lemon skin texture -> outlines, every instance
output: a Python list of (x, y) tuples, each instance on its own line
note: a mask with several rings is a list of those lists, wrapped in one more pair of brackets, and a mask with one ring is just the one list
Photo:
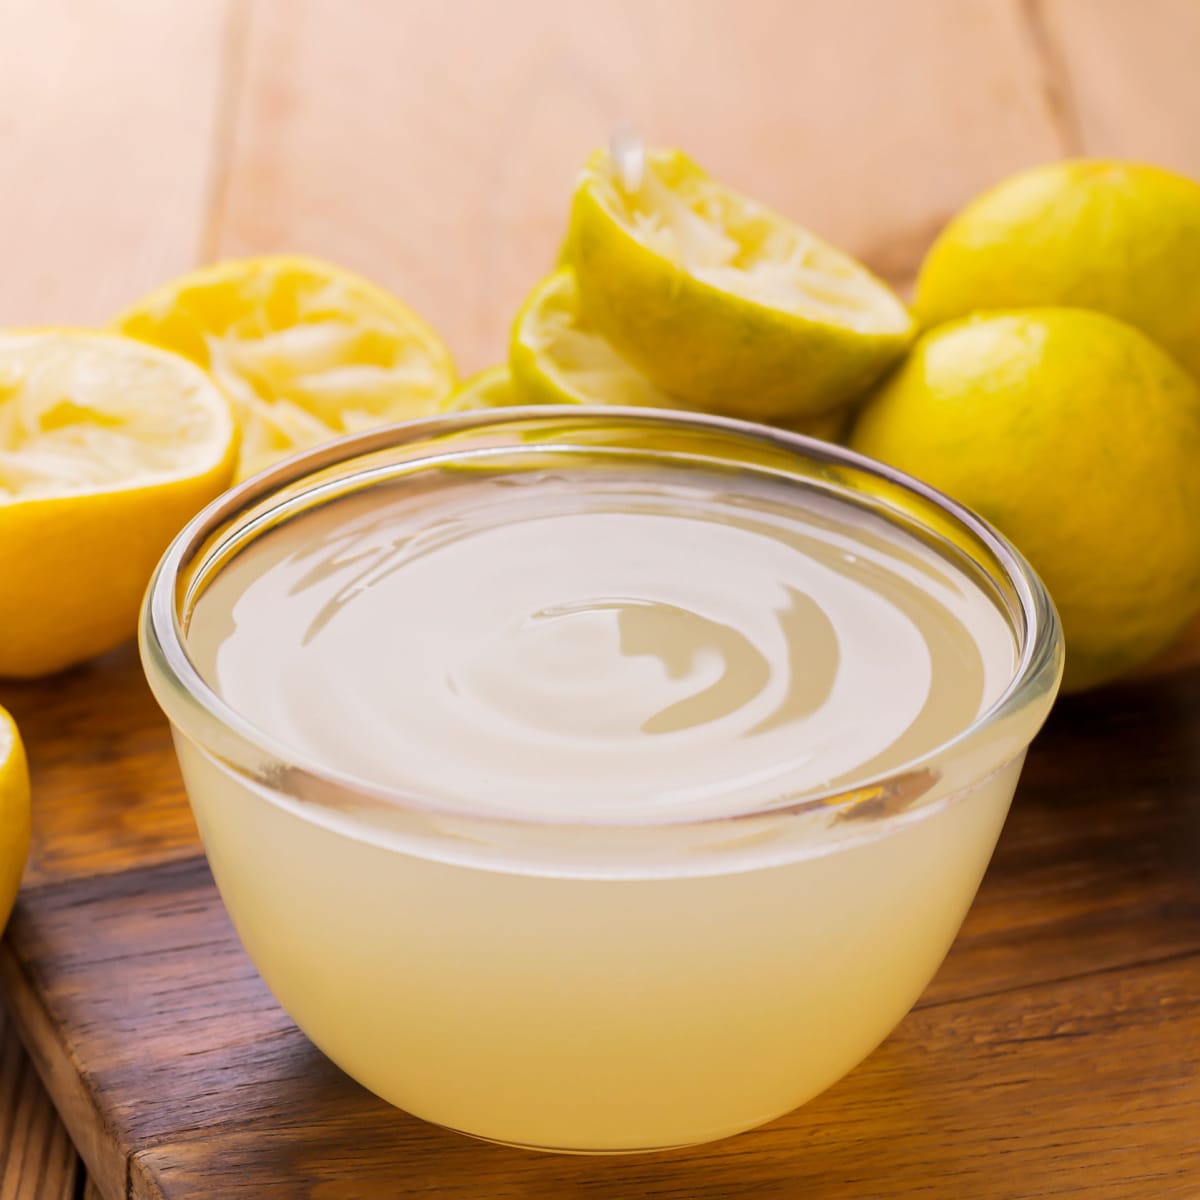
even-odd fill
[(968, 204), (939, 235), (923, 264), (916, 287), (914, 309), (922, 325), (930, 327), (974, 312), (1040, 306), (1069, 306), (1100, 310), (1142, 330), (1200, 379), (1200, 183), (1158, 167), (1120, 161), (1085, 159), (1040, 166), (1012, 177)]
[(1188, 373), (1140, 332), (1108, 316), (1084, 310), (1048, 309), (991, 315), (952, 323), (923, 335), (908, 358), (866, 405), (850, 437), (852, 447), (917, 476), (974, 509), (1008, 535), (1044, 579), (1063, 620), (1067, 652), (1064, 689), (1077, 691), (1108, 682), (1151, 658), (1168, 645), (1200, 607), (1200, 392)]

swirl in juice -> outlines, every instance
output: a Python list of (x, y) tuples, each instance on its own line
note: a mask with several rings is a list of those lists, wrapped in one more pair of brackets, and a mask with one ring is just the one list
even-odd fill
[(1006, 619), (984, 589), (915, 538), (905, 540), (870, 515), (814, 494), (803, 508), (771, 481), (729, 475), (629, 480), (596, 466), (563, 473), (438, 472), (421, 481), (341, 499), (294, 519), (244, 552), (203, 595), (189, 628), (189, 649), (233, 708), (285, 743), (354, 776), (468, 811), (534, 817), (570, 814), (583, 820), (703, 817), (745, 811), (902, 765), (955, 735), (996, 698), (1013, 675), (1016, 647)]

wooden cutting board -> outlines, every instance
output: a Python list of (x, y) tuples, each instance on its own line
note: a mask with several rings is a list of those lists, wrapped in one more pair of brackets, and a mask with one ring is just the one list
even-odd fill
[(0, 702), (13, 711), (28, 738), (35, 788), (35, 844), (27, 884), (0, 952), (0, 979), (27, 1044), (104, 1197), (354, 1198), (365, 1197), (678, 1197), (971, 1197), (976, 1200), (1061, 1196), (1197, 1200), (1200, 1183), (1200, 671), (1196, 666), (1100, 694), (1062, 701), (1036, 745), (992, 868), (950, 958), (912, 1015), (876, 1054), (824, 1097), (763, 1129), (696, 1150), (645, 1157), (567, 1158), (507, 1150), (446, 1133), (390, 1108), (354, 1084), (316, 1051), (276, 1005), (236, 941), (203, 860), (161, 719), (130, 647), (73, 674), (36, 684), (0, 684)]

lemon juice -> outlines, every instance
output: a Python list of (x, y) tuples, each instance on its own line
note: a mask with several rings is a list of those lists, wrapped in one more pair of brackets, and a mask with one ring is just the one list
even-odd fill
[[(195, 695), (205, 694), (219, 732), (173, 700), (148, 646), (148, 675), (173, 718), (180, 761), (215, 877), (246, 948), (282, 1004), (323, 1051), (368, 1088), (417, 1116), (488, 1139), (539, 1148), (603, 1153), (661, 1148), (718, 1138), (774, 1118), (821, 1092), (871, 1051), (910, 1008), (943, 957), (980, 882), (1044, 704), (991, 718), (992, 735), (960, 736), (1003, 705), (1029, 656), (1010, 596), (953, 543), (813, 474), (806, 486), (773, 470), (639, 448), (618, 455), (521, 445), (506, 456), (485, 438), (479, 455), (437, 454), (396, 474), (363, 469), (347, 487), (314, 473), (312, 486), (243, 510), (184, 589), (179, 628)], [(649, 413), (640, 422), (692, 422)], [(496, 424), (533, 420), (519, 410)]]

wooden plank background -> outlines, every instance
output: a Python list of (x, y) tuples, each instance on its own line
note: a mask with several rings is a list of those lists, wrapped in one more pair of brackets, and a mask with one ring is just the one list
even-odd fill
[[(515, 0), (0, 0), (0, 325), (101, 322), (152, 284), (209, 258), (290, 248), (324, 255), (371, 274), (400, 293), (444, 332), (464, 371), (502, 358), (511, 312), (554, 256), (575, 168), (617, 121), (632, 121), (651, 141), (682, 145), (712, 170), (847, 247), (903, 288), (941, 223), (973, 193), (1023, 165), (1080, 153), (1149, 159), (1200, 177), (1200, 3), (1192, 0)], [(35, 760), (36, 850), (26, 886), (92, 878), (120, 866), (120, 845), (144, 861), (170, 863), (196, 849), (187, 813), (161, 799), (178, 791), (159, 721), (126, 701), (137, 662), (126, 651), (96, 669), (96, 683), (24, 727)], [(74, 1158), (10, 1033), (0, 1026), (0, 1200), (73, 1194)], [(95, 724), (94, 757), (83, 764), (70, 757), (71, 721)], [(94, 807), (71, 803), (70, 773), (86, 770)], [(119, 763), (147, 764), (132, 782)]]
[(0, 40), (0, 217), (0, 323), (100, 322), (148, 287), (199, 260), (287, 248), (321, 254), (381, 278), (442, 329), (465, 370), (501, 358), (512, 311), (555, 254), (574, 173), (589, 148), (603, 141), (616, 121), (630, 121), (654, 141), (682, 145), (719, 174), (855, 252), (894, 281), (910, 279), (935, 230), (972, 194), (1021, 166), (1079, 152), (1148, 158), (1200, 176), (1200, 131), (1195, 66), (1200, 50), (1200, 5), (1187, 0), (730, 0), (177, 0), (0, 0), (6, 27), (21, 34)]

